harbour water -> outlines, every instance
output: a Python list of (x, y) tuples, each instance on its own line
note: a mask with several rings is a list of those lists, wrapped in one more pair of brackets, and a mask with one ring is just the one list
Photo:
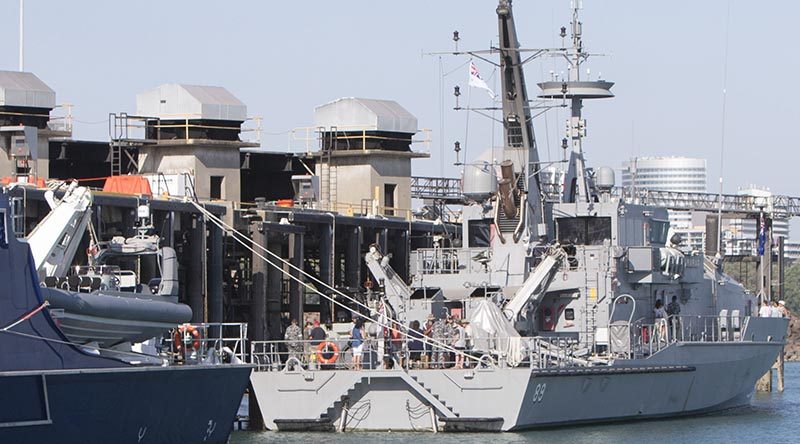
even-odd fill
[(691, 442), (714, 443), (730, 442), (791, 443), (798, 442), (800, 434), (800, 379), (800, 363), (786, 363), (786, 390), (782, 393), (756, 393), (751, 406), (711, 415), (674, 419), (629, 422), (513, 433), (490, 434), (449, 434), (373, 432), (355, 432), (340, 434), (324, 433), (234, 432), (230, 444), (259, 444), (285, 442), (346, 443), (384, 442), (389, 443), (421, 442), (472, 444), (490, 441), (494, 444), (509, 444), (533, 442), (564, 443), (635, 443), (656, 441), (665, 442)]

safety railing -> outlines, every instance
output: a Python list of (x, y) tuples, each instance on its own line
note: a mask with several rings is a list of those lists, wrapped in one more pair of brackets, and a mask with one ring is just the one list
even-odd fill
[(633, 328), (634, 352), (634, 357), (640, 357), (649, 356), (665, 348), (671, 343), (667, 319), (658, 319), (653, 323), (642, 323), (641, 321), (634, 324)]
[(489, 263), (491, 258), (489, 249), (485, 248), (423, 248), (412, 251), (412, 259), (415, 263), (417, 272), (423, 274), (446, 274), (487, 272)]
[[(396, 369), (435, 369), (528, 367), (532, 370), (585, 367), (611, 364), (613, 356), (607, 353), (595, 353), (590, 345), (572, 337), (474, 337), (470, 334), (463, 350), (455, 351), (455, 338), (409, 337), (394, 339), (371, 336), (365, 339), (359, 352), (361, 357), (360, 369), (367, 370)], [(730, 342), (745, 341), (742, 334), (747, 316), (673, 316), (653, 322), (635, 321), (630, 326), (631, 351), (625, 358), (645, 359), (678, 342)], [(337, 336), (318, 341), (302, 340), (255, 341), (250, 344), (251, 363), (256, 364), (258, 371), (317, 370), (352, 370), (360, 368), (354, 357), (354, 350), (347, 337)]]
[(251, 363), (256, 365), (256, 371), (329, 370), (364, 370), (458, 368), (468, 368), (478, 366), (494, 366), (497, 362), (494, 357), (481, 355), (466, 358), (440, 345), (428, 343), (423, 339), (383, 339), (374, 337), (365, 339), (358, 351), (350, 344), (350, 340), (330, 338), (322, 341), (306, 340), (254, 341), (250, 344)]
[(415, 176), (411, 178), (411, 198), (445, 200), (450, 200), (455, 202), (459, 202), (463, 201), (463, 197), (461, 179), (455, 178), (429, 177), (417, 177)]
[(207, 364), (242, 363), (247, 362), (247, 323), (199, 323), (197, 324), (184, 324), (175, 329), (167, 340), (169, 353), (171, 362), (175, 363), (196, 364), (200, 363)]
[(676, 315), (666, 318), (658, 319), (653, 323), (636, 322), (631, 326), (634, 357), (644, 357), (654, 354), (675, 342), (728, 342), (745, 341), (742, 333), (746, 323), (747, 316), (719, 315)]
[[(254, 341), (250, 343), (251, 363), (256, 365), (257, 371), (340, 370), (379, 370), (398, 369), (409, 370), (450, 369), (524, 367), (542, 369), (587, 366), (597, 362), (580, 355), (582, 350), (577, 340), (566, 338), (519, 338), (499, 337), (468, 339), (463, 350), (456, 348), (454, 339), (413, 338), (395, 339), (368, 337), (357, 352), (349, 343), (349, 338), (329, 338), (321, 341), (299, 340)], [(355, 361), (355, 355), (360, 355), (360, 363)]]

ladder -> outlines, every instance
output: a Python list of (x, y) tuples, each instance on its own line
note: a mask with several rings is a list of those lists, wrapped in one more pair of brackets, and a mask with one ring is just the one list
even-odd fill
[(122, 149), (118, 143), (112, 142), (110, 145), (110, 176), (118, 176), (122, 174), (122, 153)]
[(20, 238), (25, 236), (26, 215), (25, 214), (25, 197), (11, 197), (11, 218), (13, 230), (16, 237)]
[(320, 137), (321, 160), (320, 171), (321, 188), (320, 192), (323, 202), (326, 202), (329, 210), (335, 210), (337, 198), (337, 168), (332, 165), (332, 153), (335, 147), (338, 135), (338, 131), (337, 127), (331, 127), (329, 131), (325, 132), (321, 128)]
[[(584, 288), (586, 305), (586, 324), (587, 344), (593, 351), (596, 344), (596, 330), (597, 324), (596, 319), (598, 306), (599, 292), (599, 279), (597, 270), (590, 272), (584, 264), (584, 280), (585, 284)], [(585, 250), (583, 253), (582, 263), (587, 264)], [(591, 298), (593, 290), (594, 298)]]
[(512, 148), (523, 148), (524, 143), (521, 124), (518, 122), (509, 122), (508, 125), (507, 136), (508, 146)]

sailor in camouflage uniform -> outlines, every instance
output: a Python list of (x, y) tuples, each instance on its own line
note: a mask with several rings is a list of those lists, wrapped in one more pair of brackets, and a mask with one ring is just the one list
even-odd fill
[(285, 331), (284, 339), (287, 341), (288, 358), (296, 358), (302, 362), (303, 350), (303, 342), (302, 344), (303, 336), (302, 331), (298, 324), (296, 319), (292, 319), (291, 324)]
[(449, 353), (444, 347), (448, 346), (452, 340), (451, 326), (448, 321), (451, 317), (446, 314), (443, 317), (436, 320), (433, 326), (432, 335), (435, 342), (433, 345), (432, 368), (445, 368), (445, 366)]

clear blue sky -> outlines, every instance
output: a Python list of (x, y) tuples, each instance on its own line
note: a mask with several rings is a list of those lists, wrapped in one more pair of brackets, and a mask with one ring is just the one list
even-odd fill
[[(291, 128), (312, 125), (313, 107), (345, 95), (396, 100), (418, 117), (421, 128), (432, 128), (431, 161), (415, 161), (415, 175), (441, 174), (443, 149), (446, 176), (454, 176), (452, 141), (468, 141), (467, 154), (473, 156), (492, 145), (492, 123), (473, 114), (466, 137), (466, 114), (453, 112), (452, 86), (459, 83), (466, 90), (466, 66), (444, 78), (444, 113), (440, 104), (438, 58), (420, 56), (425, 51), (450, 50), (452, 30), (461, 31), (461, 48), (483, 49), (496, 39), (495, 0), (318, 1), (64, 1), (26, 1), (26, 69), (35, 73), (57, 91), (57, 100), (76, 104), (77, 138), (106, 140), (108, 112), (135, 111), (135, 94), (167, 81), (225, 86), (248, 105), (249, 114), (264, 116), (266, 132), (283, 133)], [(585, 0), (582, 15), (587, 49), (612, 55), (590, 61), (592, 72), (615, 82), (616, 99), (587, 104), (584, 111), (590, 128), (585, 147), (590, 165), (618, 166), (632, 155), (690, 155), (709, 159), (709, 191), (716, 191), (720, 156), (724, 49), (727, 0), (675, 0), (668, 2), (605, 0)], [(771, 0), (757, 1), (731, 0), (725, 169), (726, 192), (751, 183), (769, 186), (775, 192), (800, 196), (797, 170), (800, 159), (794, 130), (800, 122), (796, 105), (800, 91), (793, 79), (800, 71), (795, 51), (800, 2)], [(553, 46), (560, 26), (569, 26), (569, 0), (517, 0), (514, 5), (520, 39), (525, 47)], [(0, 2), (0, 69), (17, 69), (17, 0)], [(563, 127), (564, 111), (535, 121), (543, 158), (556, 157)], [(552, 58), (528, 65), (529, 90), (553, 68)], [(287, 150), (287, 134), (265, 136), (265, 149)], [(467, 60), (450, 57), (441, 60), (446, 72)], [(484, 93), (473, 91), (473, 105), (489, 105)], [(492, 80), (492, 66), (479, 61), (483, 76)]]

